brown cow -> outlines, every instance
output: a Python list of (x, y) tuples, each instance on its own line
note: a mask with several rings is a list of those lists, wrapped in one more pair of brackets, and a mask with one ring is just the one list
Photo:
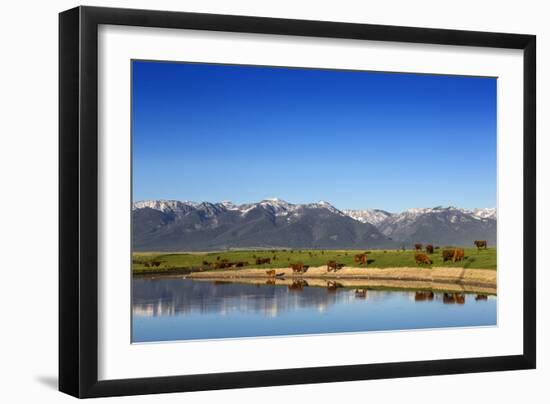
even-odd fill
[(274, 270), (267, 270), (266, 273), (269, 277), (275, 277), (276, 275), (276, 270), (272, 269)]
[(292, 269), (294, 273), (301, 273), (305, 272), (304, 268), (304, 264), (302, 263), (297, 263), (293, 264), (290, 264), (290, 268)]
[(271, 264), (271, 259), (269, 258), (257, 258), (256, 261), (256, 265)]
[(450, 260), (451, 261), (453, 260), (454, 254), (454, 249), (443, 249), (442, 252), (443, 261), (445, 262)]
[(485, 240), (476, 240), (475, 239), (474, 244), (478, 249), (478, 250), (482, 248), (487, 249), (487, 241)]
[(331, 272), (332, 271), (336, 272), (338, 268), (338, 263), (337, 265), (336, 261), (328, 261), (327, 264), (327, 272)]
[(487, 299), (487, 295), (482, 295), (478, 294), (477, 296), (476, 294), (475, 300), (478, 301), (486, 301)]
[(418, 251), (422, 250), (423, 245), (420, 243), (416, 243), (415, 245), (414, 243), (415, 250)]
[(453, 260), (453, 262), (462, 261), (464, 258), (464, 249), (460, 248), (456, 248), (454, 251)]
[(417, 265), (424, 264), (431, 265), (433, 262), (429, 259), (427, 255), (422, 253), (416, 253), (414, 258)]
[(359, 265), (365, 264), (366, 266), (367, 262), (367, 254), (369, 253), (362, 253), (364, 254), (359, 254), (355, 255), (354, 260), (355, 263), (359, 263)]
[(426, 245), (426, 252), (429, 254), (433, 254), (434, 250), (434, 246), (430, 244)]

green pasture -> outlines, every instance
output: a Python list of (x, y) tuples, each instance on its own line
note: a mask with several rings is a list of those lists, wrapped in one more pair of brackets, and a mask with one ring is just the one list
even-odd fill
[[(384, 268), (395, 267), (416, 267), (414, 256), (416, 251), (409, 250), (297, 250), (247, 250), (199, 253), (172, 253), (138, 252), (133, 254), (132, 266), (134, 273), (163, 272), (169, 272), (173, 270), (205, 270), (213, 269), (202, 262), (214, 263), (223, 260), (231, 262), (248, 262), (248, 265), (242, 268), (278, 268), (287, 267), (291, 264), (301, 263), (313, 267), (326, 265), (328, 261), (335, 261), (339, 264), (350, 267), (357, 267), (354, 261), (354, 255), (368, 251), (368, 267)], [(434, 264), (423, 267), (439, 266), (458, 267), (495, 270), (497, 266), (496, 261), (496, 248), (491, 248), (479, 250), (475, 248), (465, 248), (465, 259), (461, 262), (443, 262), (441, 248), (432, 254), (427, 254)], [(260, 265), (255, 264), (257, 258), (270, 258), (272, 263)], [(153, 266), (151, 262), (160, 262), (159, 266)]]

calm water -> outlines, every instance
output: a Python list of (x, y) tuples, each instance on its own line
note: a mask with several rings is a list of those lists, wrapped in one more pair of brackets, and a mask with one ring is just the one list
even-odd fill
[(291, 289), (286, 285), (257, 285), (169, 278), (133, 278), (133, 342), (167, 341), (180, 340), (325, 333), (465, 326), (479, 326), (496, 325), (496, 297), (471, 294), (450, 294), (408, 291), (383, 291), (369, 290), (364, 294), (354, 289), (340, 288), (332, 289), (296, 284)]

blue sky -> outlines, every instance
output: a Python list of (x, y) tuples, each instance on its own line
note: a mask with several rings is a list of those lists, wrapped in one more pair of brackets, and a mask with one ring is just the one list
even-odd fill
[(133, 201), (148, 199), (173, 199), (217, 202), (226, 200), (241, 203), (276, 197), (295, 203), (326, 201), (341, 209), (379, 208), (395, 212), (413, 207), (452, 205), (467, 208), (496, 206), (496, 78), (490, 78), (243, 66), (132, 61)]

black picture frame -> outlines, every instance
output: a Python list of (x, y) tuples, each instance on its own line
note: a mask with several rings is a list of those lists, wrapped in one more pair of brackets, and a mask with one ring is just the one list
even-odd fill
[[(528, 35), (316, 21), (143, 10), (87, 7), (77, 7), (59, 14), (59, 290), (59, 391), (81, 398), (284, 385), (495, 371), (536, 368), (536, 160), (536, 36)], [(187, 29), (349, 39), (518, 49), (523, 50), (524, 70), (523, 110), (524, 174), (523, 351), (521, 355), (324, 367), (302, 368), (98, 381), (98, 228), (98, 28), (100, 24)]]

